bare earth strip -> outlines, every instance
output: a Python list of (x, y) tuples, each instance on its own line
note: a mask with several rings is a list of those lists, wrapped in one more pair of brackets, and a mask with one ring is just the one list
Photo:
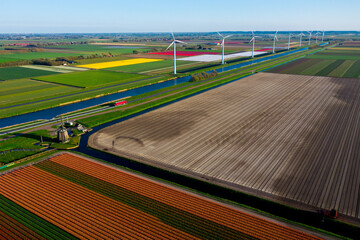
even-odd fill
[(297, 206), (307, 206), (313, 208), (337, 209), (339, 213), (352, 217), (359, 218), (360, 156), (360, 80), (337, 78), (266, 73), (261, 73), (226, 85), (106, 128), (92, 135), (89, 140), (90, 146), (192, 176), (209, 180), (224, 185)]

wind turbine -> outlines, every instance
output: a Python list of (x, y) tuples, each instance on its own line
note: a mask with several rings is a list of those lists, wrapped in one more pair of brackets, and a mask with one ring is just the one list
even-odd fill
[(300, 36), (299, 45), (300, 48), (301, 46), (302, 41), (301, 43), (302, 40), (302, 37), (306, 35), (301, 32), (298, 36)]
[(322, 38), (322, 43), (324, 39), (324, 35), (325, 31), (323, 31)]
[(173, 50), (174, 48), (174, 74), (178, 74), (176, 72), (176, 43), (181, 43), (186, 44), (186, 43), (175, 39), (174, 34), (171, 32), (173, 39), (173, 40), (170, 45), (169, 45), (165, 51), (169, 49), (172, 45), (174, 45)]
[(254, 54), (255, 40), (257, 37), (261, 37), (259, 36), (255, 36), (253, 30), (252, 32), (252, 36), (253, 36), (251, 40), (250, 39), (250, 44), (252, 42), (253, 43), (252, 46), (252, 58), (254, 58)]
[(222, 45), (221, 43), (222, 47), (222, 64), (224, 64), (224, 47), (225, 39), (232, 36), (233, 35), (229, 35), (225, 36), (225, 37), (218, 32), (217, 31), (218, 35), (222, 38)]
[(278, 41), (277, 34), (278, 31), (276, 31), (274, 35), (273, 42), (273, 50), (272, 52), (274, 55), (275, 51), (275, 42)]
[(316, 32), (315, 36), (316, 34), (316, 45), (318, 42), (318, 37), (320, 33), (321, 32)]
[(288, 51), (290, 48), (290, 41), (292, 35), (293, 37), (293, 34), (289, 33), (288, 46)]
[(312, 44), (311, 43), (311, 39), (312, 31), (308, 31), (309, 35), (308, 45)]

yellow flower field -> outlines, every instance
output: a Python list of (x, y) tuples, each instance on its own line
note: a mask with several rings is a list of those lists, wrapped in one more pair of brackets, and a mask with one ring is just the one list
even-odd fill
[(136, 59), (131, 59), (115, 61), (98, 63), (92, 64), (79, 65), (76, 67), (81, 67), (95, 69), (101, 69), (115, 67), (121, 66), (132, 65), (136, 64), (154, 62), (159, 61), (163, 61), (163, 59), (157, 59), (139, 58), (134, 58)]
[(335, 48), (331, 48), (331, 50), (356, 50), (360, 51), (360, 48), (346, 47), (333, 47)]

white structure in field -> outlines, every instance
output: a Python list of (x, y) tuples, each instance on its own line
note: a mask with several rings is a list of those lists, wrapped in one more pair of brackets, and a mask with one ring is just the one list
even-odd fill
[[(219, 61), (223, 58), (222, 57), (221, 55), (215, 55), (206, 54), (202, 55), (194, 56), (189, 57), (181, 58), (181, 61), (191, 61), (206, 62)], [(225, 61), (227, 59), (242, 57), (247, 57), (255, 55), (260, 55), (268, 53), (266, 52), (253, 52), (255, 53), (249, 52), (244, 52), (240, 53), (230, 54), (224, 56)]]
[(312, 31), (308, 31), (309, 35), (308, 45), (311, 45), (311, 39)]
[(221, 43), (222, 47), (222, 64), (224, 64), (224, 47), (225, 39), (232, 36), (232, 35), (225, 36), (225, 37), (218, 32), (217, 31), (218, 35), (222, 38), (222, 45)]
[(275, 35), (274, 33), (273, 44), (273, 48), (272, 52), (274, 55), (275, 51), (275, 44), (277, 40), (278, 42), (277, 33), (279, 31), (276, 31)]
[(252, 46), (252, 58), (254, 58), (254, 54), (255, 42), (256, 38), (260, 38), (260, 36), (255, 36), (253, 30), (252, 32), (252, 36), (253, 36), (251, 40), (250, 39), (250, 44), (252, 42), (253, 43)]
[(298, 36), (300, 37), (299, 42), (299, 47), (301, 47), (302, 39), (303, 35), (304, 36), (306, 35), (301, 32)]
[(290, 33), (289, 32), (288, 44), (288, 48), (286, 49), (290, 50), (290, 46), (291, 36), (294, 36)]
[(174, 35), (175, 34), (171, 33), (173, 38), (173, 40), (166, 50), (167, 50), (173, 45), (174, 52), (173, 56), (174, 54), (174, 74), (176, 74), (176, 42), (186, 44), (186, 43), (175, 39)]

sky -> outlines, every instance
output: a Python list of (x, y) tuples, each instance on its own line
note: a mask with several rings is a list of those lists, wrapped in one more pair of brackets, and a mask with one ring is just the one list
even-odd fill
[(106, 33), (135, 32), (202, 32), (225, 31), (270, 31), (277, 30), (281, 31), (330, 30), (360, 30), (359, 0), (268, 0), (181, 0), (174, 1), (156, 0), (149, 1), (141, 0), (96, 0), (64, 0), (60, 1), (44, 0), (19, 0), (13, 1), (1, 0), (0, 33)]

